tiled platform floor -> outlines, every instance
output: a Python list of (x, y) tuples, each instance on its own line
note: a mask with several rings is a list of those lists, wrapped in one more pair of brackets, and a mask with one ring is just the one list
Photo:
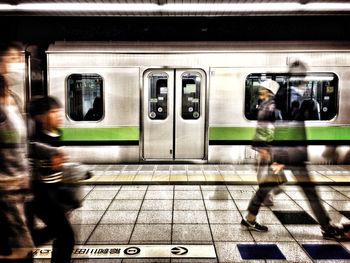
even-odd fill
[[(256, 188), (256, 185), (216, 185), (194, 184), (180, 185), (176, 184), (162, 185), (134, 185), (83, 185), (85, 197), (83, 207), (71, 213), (71, 220), (77, 234), (77, 244), (92, 244), (96, 245), (125, 244), (181, 244), (185, 245), (194, 244), (205, 244), (214, 246), (217, 257), (213, 259), (160, 259), (156, 257), (148, 259), (74, 259), (74, 263), (141, 262), (196, 262), (200, 263), (219, 262), (349, 262), (350, 242), (339, 242), (323, 240), (319, 227), (312, 219), (313, 215), (298, 186), (294, 185), (283, 185), (284, 192), (276, 197), (274, 207), (262, 207), (258, 219), (270, 229), (267, 233), (251, 232), (240, 226), (240, 220), (245, 213), (248, 203)], [(330, 185), (317, 186), (322, 200), (334, 223), (350, 223), (350, 186)], [(143, 166), (137, 166), (137, 172), (133, 176), (137, 176)], [(35, 263), (49, 262), (49, 260), (35, 260)], [(323, 170), (323, 176), (327, 177), (327, 170)], [(125, 167), (121, 167), (120, 173), (125, 172)], [(206, 171), (203, 166), (202, 172), (204, 177)], [(190, 171), (191, 166), (187, 166), (186, 172)], [(156, 173), (154, 167), (150, 173)], [(217, 173), (222, 171), (218, 168)]]
[[(250, 232), (239, 225), (242, 216), (246, 214), (246, 207), (256, 188), (256, 173), (254, 165), (139, 165), (95, 165), (89, 166), (96, 176), (84, 182), (85, 201), (83, 207), (73, 212), (71, 217), (77, 236), (77, 245), (156, 245), (173, 244), (192, 245), (203, 244), (214, 245), (217, 257), (213, 259), (162, 259), (158, 258), (144, 259), (75, 259), (74, 262), (204, 262), (280, 262), (334, 262), (349, 262), (350, 252), (350, 242), (337, 242), (323, 240), (318, 226), (302, 193), (295, 183), (292, 172), (287, 171), (288, 184), (283, 187), (285, 192), (277, 196), (274, 207), (262, 207), (259, 220), (270, 227), (269, 233)], [(309, 165), (309, 171), (318, 187), (323, 203), (336, 224), (350, 223), (350, 166)], [(49, 261), (36, 259), (36, 263)], [(263, 256), (259, 259), (260, 251), (264, 251)]]

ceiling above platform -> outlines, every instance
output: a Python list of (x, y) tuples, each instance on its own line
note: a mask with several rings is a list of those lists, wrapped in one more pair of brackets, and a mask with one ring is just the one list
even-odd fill
[(315, 1), (307, 0), (236, 0), (173, 0), (119, 0), (115, 1), (109, 0), (50, 0), (46, 1), (40, 0), (0, 0), (0, 15), (18, 15), (41, 16), (149, 16), (217, 16), (271, 16), (280, 15), (284, 16), (293, 15), (301, 15), (305, 16), (314, 15), (350, 15), (350, 1), (322, 0)]

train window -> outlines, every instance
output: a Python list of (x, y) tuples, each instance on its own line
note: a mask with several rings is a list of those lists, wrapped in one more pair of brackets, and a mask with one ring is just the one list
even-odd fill
[(248, 120), (257, 120), (257, 109), (260, 102), (258, 96), (259, 84), (268, 79), (275, 80), (280, 86), (280, 88), (276, 95), (276, 106), (280, 109), (284, 120), (330, 120), (334, 118), (337, 112), (337, 106), (338, 100), (337, 96), (338, 92), (338, 79), (336, 75), (332, 73), (308, 73), (306, 75), (275, 73), (268, 73), (264, 74), (251, 74), (246, 78), (245, 85), (245, 115)]
[(168, 75), (165, 73), (155, 73), (148, 76), (149, 80), (149, 110), (148, 114), (149, 118), (157, 120), (162, 120), (167, 118), (168, 114)]
[(67, 79), (67, 107), (68, 115), (72, 120), (77, 121), (98, 121), (102, 119), (103, 113), (103, 81), (101, 76), (97, 74), (71, 74)]
[(201, 77), (198, 73), (190, 72), (191, 73), (186, 72), (181, 76), (182, 84), (182, 118), (185, 119), (198, 119), (200, 116), (200, 93), (201, 81)]

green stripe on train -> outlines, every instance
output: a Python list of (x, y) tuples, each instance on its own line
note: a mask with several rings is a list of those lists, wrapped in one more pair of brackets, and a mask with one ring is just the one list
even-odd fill
[[(65, 141), (86, 141), (90, 140), (99, 141), (139, 141), (139, 127), (118, 127), (116, 128), (62, 128), (63, 135), (62, 138)], [(255, 133), (255, 127), (209, 127), (209, 140), (215, 141), (216, 140), (233, 140), (237, 141), (242, 140), (252, 140)], [(350, 127), (344, 126), (333, 126), (331, 127), (310, 127), (306, 128), (308, 140), (350, 140)], [(276, 140), (303, 140), (302, 132), (296, 128), (276, 128)]]
[(67, 141), (90, 141), (88, 140), (95, 141), (139, 141), (139, 127), (117, 127), (115, 128), (62, 128), (62, 140)]
[[(218, 140), (251, 140), (254, 136), (256, 128), (254, 127), (210, 127), (209, 132), (209, 140), (213, 141)], [(307, 140), (350, 140), (350, 126), (333, 126), (331, 127), (307, 127), (306, 130), (307, 136)], [(297, 128), (276, 128), (276, 140), (304, 140), (303, 129)]]

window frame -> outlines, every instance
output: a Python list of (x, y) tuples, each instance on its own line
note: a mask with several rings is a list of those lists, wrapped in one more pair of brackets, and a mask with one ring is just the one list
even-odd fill
[[(339, 97), (340, 87), (339, 76), (333, 71), (317, 71), (313, 72), (305, 72), (306, 77), (315, 76), (330, 75), (334, 76), (332, 81), (337, 85), (334, 85), (335, 88), (334, 95), (335, 104), (333, 110), (335, 115), (329, 119), (323, 120), (322, 119), (318, 120), (305, 120), (305, 122), (332, 122), (338, 117), (339, 113), (339, 103), (340, 95)], [(276, 80), (276, 76), (282, 76), (290, 78), (290, 77), (303, 75), (303, 73), (298, 73), (278, 72), (255, 72), (246, 74), (244, 81), (243, 94), (244, 99), (243, 108), (243, 112), (244, 118), (248, 121), (257, 122), (257, 118), (253, 119), (247, 117), (247, 97), (246, 90), (247, 92), (247, 87), (246, 83), (250, 76), (255, 75), (266, 75), (266, 79), (271, 79)], [(320, 104), (320, 114), (322, 114), (322, 108)], [(286, 119), (286, 121), (293, 121), (289, 119)], [(288, 99), (290, 99), (290, 95), (286, 95), (289, 96)], [(324, 97), (323, 93), (321, 97)], [(316, 101), (319, 103), (321, 101)]]
[[(168, 119), (170, 114), (169, 113), (169, 79), (170, 77), (168, 73), (164, 71), (150, 71), (152, 72), (147, 75), (148, 83), (148, 88), (147, 93), (148, 91), (147, 112), (147, 116), (150, 120), (155, 121), (163, 121)], [(161, 75), (162, 77), (166, 77), (167, 84), (166, 103), (166, 114), (165, 118), (156, 118), (156, 115), (154, 119), (149, 115), (154, 111), (151, 111), (151, 90), (153, 87), (151, 84), (151, 79), (157, 75)], [(159, 80), (158, 78), (157, 82)], [(157, 96), (158, 97), (159, 93)]]
[[(96, 73), (89, 73), (83, 72), (85, 73), (72, 73), (68, 75), (65, 79), (65, 85), (66, 89), (65, 94), (66, 105), (65, 114), (68, 120), (73, 122), (80, 123), (96, 122), (100, 122), (104, 120), (105, 118), (105, 86), (104, 88), (105, 81), (104, 77), (100, 74)], [(101, 84), (101, 88), (100, 93), (101, 91), (102, 105), (102, 114), (100, 119), (98, 120), (83, 120), (85, 119), (79, 120), (74, 120), (71, 116), (70, 112), (69, 89), (69, 85), (68, 80), (74, 75), (82, 75), (80, 76), (89, 75), (95, 75), (95, 76), (100, 78), (102, 83)]]
[[(199, 72), (195, 71), (188, 70), (188, 71), (183, 72), (180, 77), (181, 83), (181, 118), (184, 120), (196, 120), (200, 119), (202, 115), (201, 108), (201, 102), (202, 98), (201, 89), (202, 85), (203, 77)], [(184, 78), (183, 77), (187, 75), (198, 77), (200, 78), (200, 81), (197, 87), (197, 83), (195, 83), (196, 87), (196, 94), (198, 88), (198, 98), (195, 99), (198, 99), (197, 106), (198, 104), (198, 117), (191, 116), (193, 117), (189, 118), (185, 118), (183, 109), (184, 103), (183, 99), (184, 97), (184, 87), (182, 86)]]

